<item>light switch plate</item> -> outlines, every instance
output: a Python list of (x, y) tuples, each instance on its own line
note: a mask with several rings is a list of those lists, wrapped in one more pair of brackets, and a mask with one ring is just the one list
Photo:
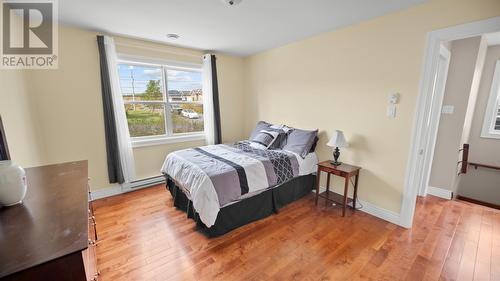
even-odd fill
[(394, 104), (389, 104), (387, 108), (387, 117), (391, 118), (395, 118), (396, 116), (396, 105)]
[(453, 114), (454, 112), (454, 106), (452, 105), (444, 105), (443, 104), (441, 113), (444, 114)]

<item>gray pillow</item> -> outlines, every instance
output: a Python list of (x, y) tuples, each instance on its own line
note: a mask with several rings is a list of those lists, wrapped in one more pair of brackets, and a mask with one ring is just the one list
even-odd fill
[(259, 121), (256, 125), (256, 126), (252, 132), (250, 136), (249, 140), (251, 140), (257, 136), (259, 134), (261, 130), (266, 130), (272, 126), (273, 125), (264, 121)]
[(279, 134), (277, 138), (269, 148), (272, 149), (282, 149), (286, 142), (287, 137), (289, 132), (293, 129), (284, 125), (271, 125), (270, 127), (265, 130), (272, 131), (280, 133)]
[(282, 148), (285, 144), (287, 136), (291, 128), (283, 125), (274, 125), (270, 123), (263, 121), (259, 121), (256, 125), (250, 136), (249, 140), (253, 139), (259, 134), (261, 130), (264, 130), (278, 132), (279, 134), (276, 140), (268, 147), (271, 149), (282, 149)]
[(262, 145), (268, 148), (275, 142), (279, 134), (278, 132), (273, 131), (261, 130), (256, 136), (250, 139), (251, 142), (257, 143)]
[(298, 154), (303, 158), (305, 158), (311, 149), (314, 144), (315, 140), (317, 136), (318, 130), (311, 131), (298, 129), (294, 129), (288, 136), (286, 144), (282, 149), (294, 152)]

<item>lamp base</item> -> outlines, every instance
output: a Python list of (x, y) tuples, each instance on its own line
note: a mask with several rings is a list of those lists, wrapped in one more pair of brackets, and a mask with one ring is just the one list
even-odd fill
[(333, 156), (334, 160), (330, 161), (331, 164), (335, 166), (337, 166), (341, 165), (341, 162), (338, 161), (338, 159), (340, 155), (340, 151), (338, 147), (336, 147), (333, 153)]

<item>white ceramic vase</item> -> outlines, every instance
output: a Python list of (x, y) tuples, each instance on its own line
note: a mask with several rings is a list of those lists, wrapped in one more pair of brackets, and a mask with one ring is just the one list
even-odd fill
[(20, 166), (9, 160), (7, 161), (0, 161), (0, 206), (9, 206), (21, 203), (25, 196), (27, 191), (27, 186), (25, 170)]

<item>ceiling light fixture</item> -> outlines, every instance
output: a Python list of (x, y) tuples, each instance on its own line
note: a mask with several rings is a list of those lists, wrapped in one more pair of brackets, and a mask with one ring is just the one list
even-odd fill
[(223, 2), (229, 6), (234, 6), (242, 2), (242, 0), (222, 0)]
[(179, 39), (180, 36), (178, 34), (172, 33), (171, 34), (167, 34), (166, 36), (169, 40), (170, 39), (174, 40)]

